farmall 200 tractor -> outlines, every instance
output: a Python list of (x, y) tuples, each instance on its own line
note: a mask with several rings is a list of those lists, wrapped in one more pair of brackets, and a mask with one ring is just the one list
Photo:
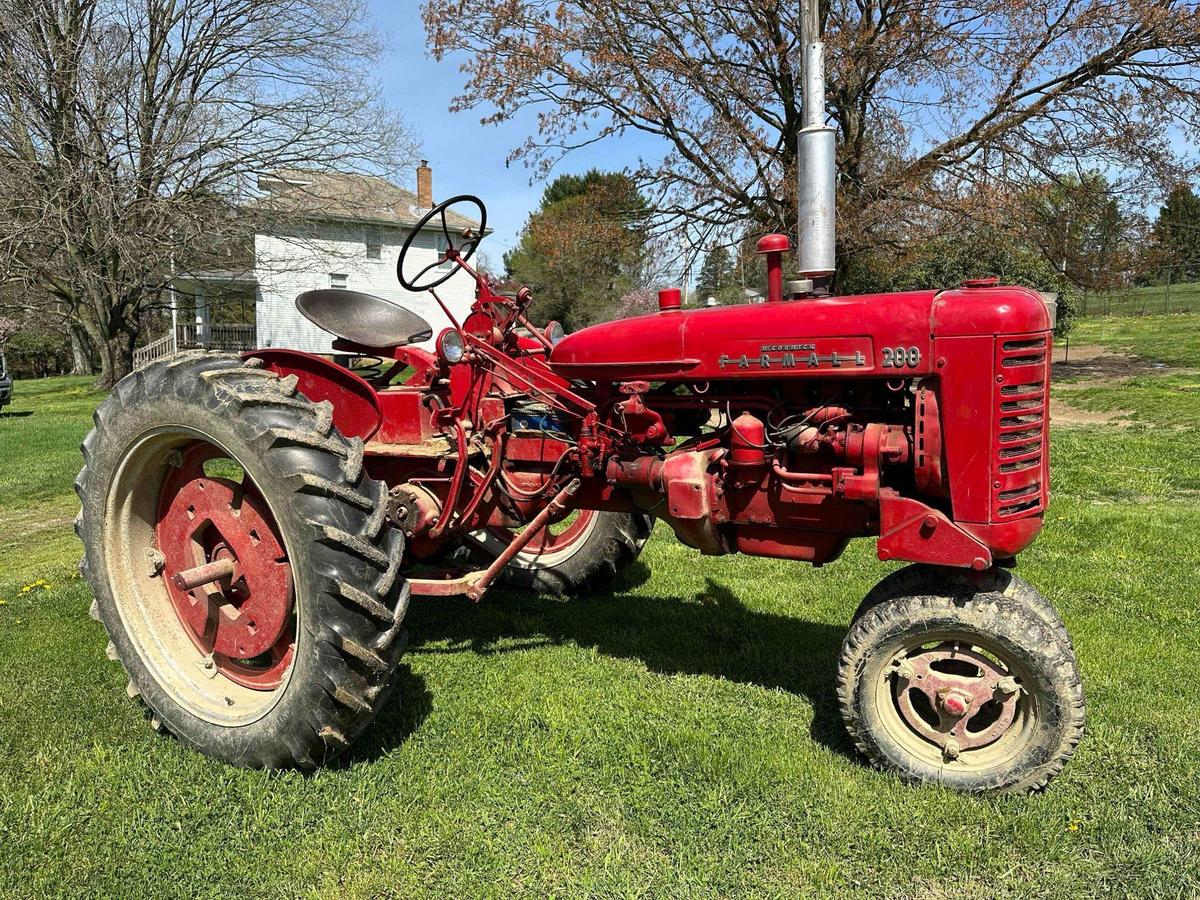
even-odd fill
[[(297, 351), (270, 348), (243, 357), (195, 350), (161, 361), (122, 380), (96, 413), (77, 484), (86, 574), (113, 658), (123, 664), (152, 724), (208, 755), (241, 766), (314, 768), (344, 752), (387, 702), (405, 642), (405, 617), (411, 595), (480, 597), (496, 582), (563, 593), (596, 592), (638, 557), (656, 519), (701, 555), (739, 553), (825, 565), (855, 537), (875, 537), (879, 559), (911, 563), (880, 581), (855, 612), (839, 658), (835, 690), (851, 739), (868, 760), (905, 778), (975, 791), (1040, 788), (1063, 767), (1083, 732), (1084, 700), (1072, 644), (1053, 607), (1010, 569), (1041, 529), (1048, 498), (1048, 405), (1051, 317), (1039, 293), (987, 283), (879, 296), (830, 296), (824, 288), (833, 269), (833, 138), (818, 103), (806, 102), (800, 149), (799, 279), (783, 284), (787, 236), (766, 235), (767, 303), (683, 311), (677, 290), (660, 293), (660, 312), (564, 334), (528, 320), (529, 290), (500, 295), (469, 263), (487, 224), (482, 202), (461, 196), (433, 208), (400, 250), (396, 271), (406, 290), (432, 292), (460, 268), (476, 278), (476, 297), (466, 318), (437, 333), (434, 352), (415, 346), (435, 336), (422, 318), (392, 302), (345, 290), (318, 290), (299, 296), (298, 310), (330, 333), (347, 366)], [(442, 258), (419, 271), (413, 240), (432, 225), (448, 244)], [(805, 44), (805, 98), (824, 97), (820, 41)], [(480, 224), (464, 231), (450, 209), (464, 203)]]

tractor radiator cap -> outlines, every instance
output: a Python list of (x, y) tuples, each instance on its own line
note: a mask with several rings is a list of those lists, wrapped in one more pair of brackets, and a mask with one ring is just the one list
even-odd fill
[(682, 299), (680, 289), (671, 287), (659, 290), (658, 295), (658, 302), (660, 311), (667, 312), (679, 311)]

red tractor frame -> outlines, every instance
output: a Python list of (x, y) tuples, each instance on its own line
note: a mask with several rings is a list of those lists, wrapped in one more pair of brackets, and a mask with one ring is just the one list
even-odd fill
[[(410, 277), (412, 237), (396, 264), (405, 287), (432, 291), (459, 267), (475, 277), (476, 295), (468, 317), (437, 334), (433, 352), (414, 345), (433, 336), (427, 322), (399, 305), (353, 291), (313, 291), (298, 298), (300, 311), (334, 335), (345, 365), (297, 351), (267, 348), (240, 358), (200, 350), (156, 364), (123, 380), (98, 412), (78, 483), (87, 571), (111, 645), (155, 723), (201, 751), (237, 764), (314, 767), (345, 749), (385, 703), (404, 644), (402, 623), (410, 595), (465, 595), (477, 601), (498, 578), (539, 590), (592, 591), (637, 557), (656, 518), (701, 554), (743, 553), (826, 565), (855, 537), (876, 537), (879, 558), (915, 564), (887, 576), (857, 610), (842, 650), (836, 690), (851, 737), (870, 760), (903, 776), (973, 790), (1038, 787), (1059, 771), (1083, 732), (1083, 700), (1073, 648), (1055, 611), (1009, 568), (1042, 527), (1048, 496), (1048, 403), (1051, 318), (1040, 294), (978, 281), (952, 290), (851, 297), (818, 296), (809, 282), (782, 285), (783, 235), (763, 238), (769, 296), (761, 305), (682, 311), (678, 291), (662, 291), (659, 312), (564, 334), (529, 321), (530, 291), (501, 294), (468, 262), (487, 221), (480, 200), (462, 196), (435, 207), (412, 234), (439, 220), (448, 245), (443, 257)], [(452, 230), (445, 211), (460, 202), (479, 205), (479, 229)]]
[[(468, 262), (486, 231), (486, 209), (476, 197), (460, 196), (434, 207), (411, 231), (396, 261), (402, 287), (431, 293), (451, 323), (428, 350), (415, 346), (434, 337), (428, 322), (396, 303), (346, 290), (314, 290), (297, 298), (299, 311), (329, 333), (348, 364), (277, 348), (238, 357), (201, 351), (179, 355), (128, 376), (97, 411), (77, 483), (84, 572), (96, 596), (93, 608), (152, 723), (205, 754), (239, 765), (314, 768), (345, 750), (387, 703), (405, 642), (404, 621), (411, 595), (481, 597), (497, 579), (538, 591), (593, 592), (637, 558), (657, 518), (700, 554), (744, 553), (824, 565), (856, 537), (876, 537), (880, 559), (912, 563), (885, 577), (858, 606), (841, 650), (835, 691), (851, 739), (870, 761), (905, 778), (975, 791), (1039, 788), (1060, 770), (1084, 733), (1084, 699), (1073, 647), (1058, 614), (1010, 568), (1041, 529), (1049, 495), (1048, 411), (1053, 316), (1039, 293), (980, 280), (949, 290), (833, 297), (836, 132), (827, 124), (819, 4), (801, 0), (803, 126), (798, 137), (798, 280), (783, 284), (784, 235), (764, 236), (768, 301), (760, 305), (684, 311), (678, 289), (659, 293), (660, 312), (564, 334), (529, 321), (530, 290), (500, 294)], [(476, 279), (475, 300), (464, 321), (456, 321), (435, 290), (461, 269)], [(415, 247), (429, 228), (440, 228), (446, 252), (432, 261)], [(475, 226), (447, 214), (456, 203), (475, 206)]]

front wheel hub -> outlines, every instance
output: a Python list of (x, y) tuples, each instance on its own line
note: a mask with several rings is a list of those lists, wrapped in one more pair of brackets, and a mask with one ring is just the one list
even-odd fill
[(922, 646), (909, 653), (902, 662), (907, 678), (896, 676), (898, 665), (892, 668), (894, 703), (901, 719), (911, 731), (942, 749), (946, 759), (957, 759), (966, 752), (979, 750), (999, 741), (1013, 724), (1018, 710), (1019, 692), (1004, 689), (1016, 685), (1016, 680), (1000, 661), (972, 646), (956, 641), (944, 641), (932, 646)]
[(246, 475), (240, 483), (232, 477), (206, 475), (205, 462), (225, 456), (213, 445), (199, 441), (183, 449), (167, 475), (161, 493), (154, 539), (163, 558), (162, 574), (173, 607), (191, 642), (206, 656), (210, 656), (219, 671), (238, 684), (261, 691), (279, 687), (293, 654), (292, 600), (293, 592), (291, 568), (267, 504)]
[(941, 696), (941, 704), (942, 708), (949, 716), (957, 718), (965, 714), (970, 706), (972, 698), (968, 695), (958, 690), (953, 690)]

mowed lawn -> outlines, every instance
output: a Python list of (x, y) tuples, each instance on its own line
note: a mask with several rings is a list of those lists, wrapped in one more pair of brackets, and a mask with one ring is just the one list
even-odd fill
[(1088, 316), (1105, 316), (1109, 315), (1130, 316), (1193, 313), (1200, 311), (1200, 282), (1185, 282), (1169, 285), (1165, 284), (1131, 288), (1105, 293), (1088, 294), (1085, 298), (1077, 298), (1080, 314)]
[(1197, 896), (1200, 887), (1200, 316), (1085, 321), (1072, 340), (1130, 350), (1171, 366), (1122, 380), (1066, 385), (1060, 393), (1089, 410), (1121, 410), (1123, 425), (1062, 426), (1054, 434), (1055, 495), (1044, 532), (1019, 569), (1058, 606), (1074, 636), (1090, 705), (1089, 732), (1065, 772), (1041, 795), (980, 798), (905, 786), (856, 759), (839, 721), (832, 690), (835, 656), (854, 605), (887, 570), (864, 540), (826, 570), (743, 557), (703, 558), (657, 531), (641, 560), (612, 593), (577, 601), (496, 593), (477, 607), (456, 599), (414, 602), (398, 698), (343, 765), (310, 776), (237, 770), (215, 763), (153, 734), (126, 692), (120, 666), (105, 659), (102, 629), (87, 617), (90, 594), (76, 574), (71, 483), (96, 396), (78, 379), (18, 383), (12, 416), (0, 416), (0, 871), (0, 896), (257, 897), (663, 896), (992, 897)]

